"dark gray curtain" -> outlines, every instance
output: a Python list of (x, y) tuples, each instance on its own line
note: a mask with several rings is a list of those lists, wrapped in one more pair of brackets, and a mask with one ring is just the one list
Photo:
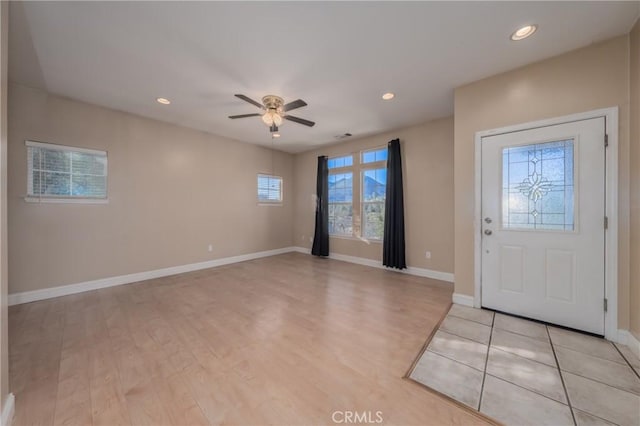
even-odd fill
[(403, 193), (403, 184), (400, 142), (398, 138), (388, 143), (387, 174), (387, 179), (385, 209), (383, 249), (383, 265), (389, 267), (400, 269), (406, 269)]
[(328, 158), (325, 156), (319, 156), (317, 170), (317, 196), (316, 203), (315, 230), (312, 249), (312, 254), (318, 256), (329, 256), (329, 250), (328, 214)]

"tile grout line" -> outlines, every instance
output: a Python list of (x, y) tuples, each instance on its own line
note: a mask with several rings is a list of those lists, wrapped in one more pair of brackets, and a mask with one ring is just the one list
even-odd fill
[(480, 344), (484, 345), (488, 343), (486, 343), (463, 336), (453, 331), (445, 329), (439, 328), (438, 327), (437, 331), (446, 333), (471, 342)]
[(441, 331), (452, 335), (463, 339), (468, 340), (472, 342), (484, 345), (489, 343), (486, 343), (476, 340), (471, 339), (467, 337), (461, 336), (461, 335), (454, 332), (446, 329), (438, 328), (437, 332), (438, 331)]
[(578, 426), (576, 421), (574, 412), (568, 392), (566, 386), (562, 372), (560, 368), (558, 359), (555, 351), (554, 344), (551, 338), (549, 331), (548, 326), (545, 326), (551, 347), (553, 355), (555, 360), (558, 373), (560, 377), (564, 392), (567, 399), (567, 404), (570, 410), (571, 415), (575, 426)]
[[(618, 385), (611, 384), (595, 378), (575, 371), (567, 370), (561, 370), (573, 375), (598, 383), (617, 390), (623, 392), (628, 393), (634, 395), (640, 396), (637, 392), (622, 388)], [(637, 375), (637, 374), (632, 366), (615, 362), (615, 361), (581, 352), (561, 345), (557, 345), (563, 349), (596, 359), (597, 360), (608, 362), (619, 366), (628, 367), (632, 370), (632, 375)], [(554, 355), (555, 353), (555, 347), (554, 349)]]
[(616, 426), (621, 426), (617, 423), (615, 423), (611, 420), (608, 420), (598, 415), (596, 415), (591, 412), (589, 412), (585, 410), (576, 408), (575, 410), (582, 413), (586, 413), (588, 415), (596, 418), (603, 421), (604, 423), (609, 424)]
[[(598, 360), (599, 360), (622, 366), (626, 366), (629, 365), (633, 370), (633, 368), (627, 361), (623, 355), (622, 358), (624, 362), (620, 362), (607, 358), (589, 353), (583, 352), (575, 347), (566, 346), (561, 344), (556, 344), (559, 348), (573, 352), (578, 353), (584, 356)], [(605, 343), (613, 344), (612, 342), (602, 339)]]
[(552, 368), (556, 365), (550, 365), (535, 359), (530, 358), (520, 355), (516, 353), (510, 352), (506, 350), (499, 347), (494, 348), (494, 349), (499, 351), (516, 357), (524, 360), (534, 362), (538, 364)]
[(491, 349), (491, 342), (493, 334), (494, 327), (495, 321), (495, 311), (492, 316), (492, 321), (490, 334), (489, 341), (487, 345), (487, 352), (486, 356), (482, 382), (477, 411), (481, 412), (480, 408), (481, 408), (482, 399), (484, 391), (484, 387), (486, 379), (487, 373), (487, 369), (490, 347)]
[(532, 393), (549, 400), (568, 407), (568, 404), (564, 403), (544, 394), (539, 391), (528, 388), (499, 376), (493, 374), (487, 373), (487, 375), (504, 382), (519, 388), (528, 392)]
[(640, 378), (640, 374), (634, 367), (627, 358), (620, 350), (617, 346), (616, 344), (612, 343), (612, 344), (615, 348), (619, 354), (620, 354), (627, 364), (631, 369), (634, 374)]
[(539, 342), (543, 342), (545, 341), (531, 336), (529, 335), (523, 334), (516, 331), (506, 329), (498, 327), (494, 327), (498, 330), (516, 335), (516, 336), (523, 337)]
[(640, 396), (640, 394), (624, 389), (621, 388), (599, 380), (574, 372), (567, 370), (560, 370), (565, 372), (584, 379), (600, 384), (622, 392), (637, 396)]
[[(451, 316), (456, 318), (472, 322), (483, 325), (488, 327), (492, 327), (491, 326), (480, 321), (475, 320), (467, 318), (453, 314), (450, 313), (446, 316)], [(492, 311), (488, 311), (486, 312), (490, 312), (494, 313)], [(493, 324), (493, 320), (492, 318), (492, 322)]]
[(439, 356), (446, 359), (462, 365), (470, 368), (482, 373), (484, 373), (484, 371), (460, 361), (443, 354), (434, 351), (428, 348), (425, 351)]

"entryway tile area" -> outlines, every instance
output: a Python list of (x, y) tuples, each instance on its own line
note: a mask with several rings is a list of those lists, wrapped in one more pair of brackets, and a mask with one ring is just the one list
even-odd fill
[(601, 425), (640, 426), (640, 360), (625, 345), (617, 345), (600, 338), (486, 310), (470, 308), (454, 304), (429, 343), (409, 376), (413, 380), (508, 425)]

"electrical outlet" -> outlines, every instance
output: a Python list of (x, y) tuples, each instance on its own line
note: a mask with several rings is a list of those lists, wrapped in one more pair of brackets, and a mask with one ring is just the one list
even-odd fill
[(306, 240), (305, 239), (305, 235), (302, 235), (301, 240), (302, 241)]
[(431, 259), (431, 253), (430, 251), (426, 251), (425, 256), (426, 259)]
[(213, 246), (214, 245), (210, 244), (208, 246), (208, 252), (212, 252), (213, 250)]

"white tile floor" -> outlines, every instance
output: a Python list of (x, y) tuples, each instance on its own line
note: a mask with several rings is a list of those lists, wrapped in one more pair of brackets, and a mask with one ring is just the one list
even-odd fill
[(587, 335), (489, 311), (453, 305), (410, 375), (412, 379), (494, 418), (507, 425), (601, 425), (640, 426), (640, 360), (625, 346)]

